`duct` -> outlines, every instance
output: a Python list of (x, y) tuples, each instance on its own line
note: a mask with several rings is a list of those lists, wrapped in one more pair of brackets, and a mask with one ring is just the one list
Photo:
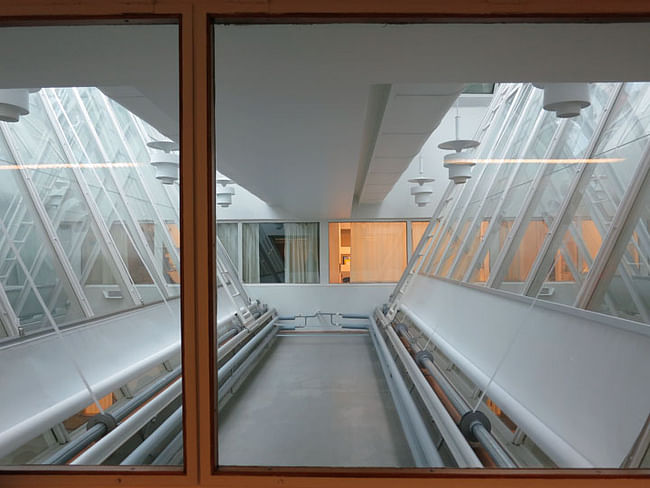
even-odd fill
[[(492, 399), (499, 404), (518, 425), (534, 439), (537, 444), (561, 466), (566, 466), (586, 468), (593, 468), (593, 465), (570, 445), (549, 428), (496, 383), (492, 382), (490, 386), (489, 394)], [(484, 389), (490, 382), (490, 378), (478, 368), (467, 358), (459, 353), (437, 333), (429, 329), (424, 322), (405, 305), (401, 305), (400, 309), (418, 329), (422, 332), (478, 387)]]
[(369, 317), (371, 326), (369, 330), (388, 383), (396, 406), (406, 434), (412, 447), (414, 457), (419, 467), (443, 467), (444, 465), (439, 453), (430, 436), (426, 426), (422, 419), (403, 379), (396, 366), (373, 317)]

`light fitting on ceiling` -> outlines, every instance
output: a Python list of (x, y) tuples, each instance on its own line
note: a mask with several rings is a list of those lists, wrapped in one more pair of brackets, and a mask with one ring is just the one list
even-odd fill
[(235, 189), (229, 185), (233, 184), (232, 180), (224, 178), (218, 178), (217, 180), (216, 201), (217, 205), (224, 208), (229, 207), (232, 203), (232, 197), (235, 193)]
[(0, 121), (9, 122), (18, 122), (20, 117), (29, 114), (29, 91), (26, 89), (0, 89)]
[(555, 112), (557, 117), (562, 118), (569, 118), (579, 116), (581, 109), (588, 107), (590, 105), (589, 88), (589, 83), (535, 83), (533, 85), (544, 90), (543, 107), (545, 110)]
[(151, 141), (146, 145), (154, 150), (151, 155), (151, 160), (150, 164), (156, 168), (155, 177), (161, 181), (161, 183), (169, 185), (174, 184), (179, 178), (179, 157), (177, 153), (179, 146), (176, 142), (170, 141)]
[(411, 183), (416, 183), (410, 188), (410, 193), (414, 196), (415, 202), (418, 207), (422, 207), (427, 205), (432, 202), (433, 190), (432, 186), (429, 184), (436, 180), (433, 178), (424, 176), (422, 155), (420, 153), (419, 160), (419, 176), (408, 180)]
[(455, 130), (456, 139), (440, 143), (438, 147), (444, 150), (452, 150), (456, 152), (444, 156), (444, 161), (443, 166), (449, 170), (449, 179), (453, 181), (457, 184), (464, 184), (471, 176), (471, 169), (475, 164), (471, 159), (467, 157), (467, 153), (462, 153), (463, 150), (477, 147), (479, 143), (478, 141), (466, 139), (459, 139), (459, 123), (460, 117), (458, 109), (458, 99), (456, 102)]

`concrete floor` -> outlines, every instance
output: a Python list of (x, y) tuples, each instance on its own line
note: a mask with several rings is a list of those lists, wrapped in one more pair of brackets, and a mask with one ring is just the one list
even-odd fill
[(391, 467), (413, 466), (413, 461), (371, 340), (367, 334), (309, 334), (291, 333), (278, 335), (271, 349), (251, 373), (236, 395), (224, 408), (219, 417), (219, 465), (278, 466)]

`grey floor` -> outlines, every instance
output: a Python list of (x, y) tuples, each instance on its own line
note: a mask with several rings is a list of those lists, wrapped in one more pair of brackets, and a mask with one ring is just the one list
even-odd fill
[(277, 336), (273, 346), (232, 399), (224, 408), (219, 417), (219, 465), (275, 466), (392, 467), (413, 466), (413, 461), (371, 340), (367, 334), (293, 334)]

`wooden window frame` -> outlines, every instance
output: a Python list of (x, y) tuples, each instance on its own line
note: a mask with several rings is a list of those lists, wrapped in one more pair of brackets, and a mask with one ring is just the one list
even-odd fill
[(0, 3), (0, 25), (78, 24), (124, 22), (178, 21), (180, 48), (181, 205), (182, 283), (182, 333), (183, 345), (185, 465), (184, 470), (92, 467), (71, 470), (67, 467), (4, 468), (0, 473), (1, 487), (150, 487), (214, 487), (325, 487), (329, 486), (381, 488), (406, 485), (410, 487), (531, 487), (647, 487), (650, 479), (650, 470), (623, 471), (613, 470), (505, 470), (325, 469), (215, 469), (216, 449), (212, 433), (217, 419), (212, 407), (215, 395), (211, 348), (215, 313), (213, 268), (206, 270), (205, 263), (214, 263), (215, 191), (212, 137), (213, 125), (212, 26), (214, 22), (410, 22), (633, 21), (650, 21), (650, 4), (645, 0), (594, 0), (588, 3), (551, 0), (496, 1), (492, 0), (309, 0), (24, 0)]

